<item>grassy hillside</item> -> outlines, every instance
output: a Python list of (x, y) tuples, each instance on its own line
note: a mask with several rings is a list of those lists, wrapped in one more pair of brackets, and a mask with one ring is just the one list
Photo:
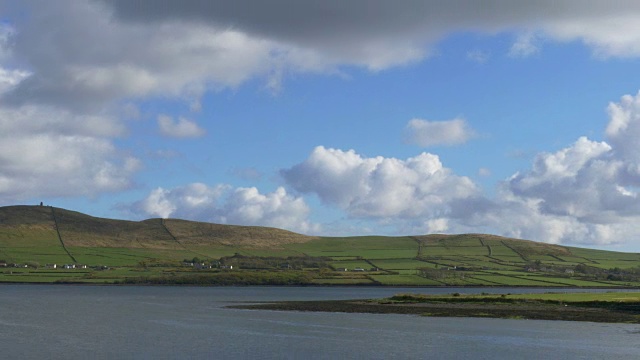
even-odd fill
[[(236, 271), (264, 283), (273, 283), (271, 277), (277, 277), (285, 283), (457, 286), (578, 286), (598, 287), (637, 286), (640, 282), (640, 254), (623, 253), (562, 246), (483, 234), (437, 235), (390, 237), (374, 236), (352, 237), (311, 237), (275, 228), (224, 225), (173, 219), (151, 219), (139, 222), (99, 218), (59, 208), (35, 206), (0, 207), (0, 259), (10, 264), (19, 264), (20, 268), (8, 267), (0, 273), (0, 281), (48, 282), (61, 280), (95, 282), (132, 281), (187, 283), (196, 281), (205, 284), (222, 282), (219, 272), (232, 265)], [(64, 270), (45, 269), (44, 264), (87, 264), (87, 269)], [(195, 259), (201, 264), (213, 265), (214, 269), (196, 270), (195, 266), (183, 265), (183, 259)], [(227, 275), (225, 282), (240, 281), (236, 274), (231, 281)], [(257, 276), (255, 271), (269, 274)], [(280, 273), (290, 271), (286, 277)]]

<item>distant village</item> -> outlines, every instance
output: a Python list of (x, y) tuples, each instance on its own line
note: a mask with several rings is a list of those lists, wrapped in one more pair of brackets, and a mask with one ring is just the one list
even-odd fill
[[(63, 269), (67, 270), (72, 269), (85, 269), (102, 270), (106, 270), (111, 269), (107, 266), (89, 266), (82, 264), (64, 264), (60, 265), (53, 263), (49, 264), (45, 264), (44, 267), (46, 269)], [(33, 262), (19, 263), (9, 263), (3, 260), (0, 260), (0, 268), (32, 268), (37, 269), (42, 267), (37, 263)]]

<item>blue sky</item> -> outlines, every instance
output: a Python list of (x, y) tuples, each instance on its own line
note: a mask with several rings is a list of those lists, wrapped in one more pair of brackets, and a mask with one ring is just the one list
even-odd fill
[(137, 220), (152, 217), (172, 217), (231, 224), (274, 226), (304, 233), (324, 235), (405, 234), (484, 232), (545, 242), (640, 252), (640, 146), (636, 140), (640, 134), (640, 6), (634, 2), (541, 1), (534, 4), (511, 1), (409, 1), (395, 5), (385, 1), (324, 2), (313, 6), (298, 1), (256, 2), (95, 0), (91, 1), (0, 1), (0, 205), (45, 203), (99, 216)]

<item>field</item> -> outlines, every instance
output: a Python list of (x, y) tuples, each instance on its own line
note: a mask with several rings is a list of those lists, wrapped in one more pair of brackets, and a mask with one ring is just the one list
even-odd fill
[[(97, 218), (68, 210), (39, 206), (0, 207), (0, 282), (85, 282), (106, 283), (147, 278), (162, 279), (185, 278), (230, 271), (244, 274), (245, 280), (253, 278), (250, 272), (267, 271), (273, 279), (283, 279), (282, 271), (303, 271), (310, 284), (346, 284), (429, 286), (527, 286), (550, 287), (636, 287), (640, 285), (640, 254), (616, 252), (561, 246), (483, 234), (405, 236), (312, 237), (272, 228), (234, 226), (194, 222), (175, 219), (151, 219), (139, 222)], [(61, 269), (63, 264), (84, 265), (83, 269)], [(259, 281), (267, 281), (263, 275)]]

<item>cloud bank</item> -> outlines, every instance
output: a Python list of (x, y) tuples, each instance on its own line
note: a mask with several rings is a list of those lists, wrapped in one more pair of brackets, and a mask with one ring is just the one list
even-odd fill
[(261, 194), (256, 187), (242, 188), (234, 188), (228, 185), (209, 186), (201, 183), (193, 183), (185, 186), (168, 189), (158, 188), (150, 192), (146, 198), (134, 204), (132, 208), (134, 212), (144, 216), (158, 216), (164, 218), (172, 217), (227, 224), (254, 225), (276, 227), (309, 234), (319, 231), (319, 226), (310, 222), (307, 218), (309, 213), (309, 208), (302, 198), (289, 195), (284, 188), (280, 187), (271, 193)]
[(637, 238), (640, 227), (640, 199), (637, 190), (640, 186), (640, 152), (636, 141), (640, 135), (640, 92), (635, 96), (627, 95), (608, 106), (609, 122), (605, 134), (607, 141), (594, 141), (582, 136), (568, 147), (549, 153), (539, 153), (535, 158), (530, 169), (516, 173), (500, 183), (495, 197), (490, 198), (480, 192), (479, 187), (469, 178), (457, 175), (441, 163), (437, 155), (426, 153), (404, 160), (380, 157), (364, 158), (353, 150), (345, 151), (317, 146), (305, 161), (280, 172), (287, 184), (297, 191), (316, 195), (325, 203), (344, 210), (349, 217), (370, 219), (381, 224), (393, 224), (396, 233), (461, 232), (488, 232), (552, 243), (591, 245), (603, 245), (621, 243)]
[(288, 169), (282, 170), (281, 174), (290, 186), (299, 192), (316, 194), (323, 202), (343, 209), (350, 216), (356, 218), (397, 219), (419, 220), (446, 216), (451, 202), (477, 195), (479, 191), (473, 182), (468, 178), (456, 175), (442, 165), (437, 155), (426, 153), (404, 160), (383, 157), (365, 158), (351, 150), (328, 149), (319, 145), (305, 161)]

